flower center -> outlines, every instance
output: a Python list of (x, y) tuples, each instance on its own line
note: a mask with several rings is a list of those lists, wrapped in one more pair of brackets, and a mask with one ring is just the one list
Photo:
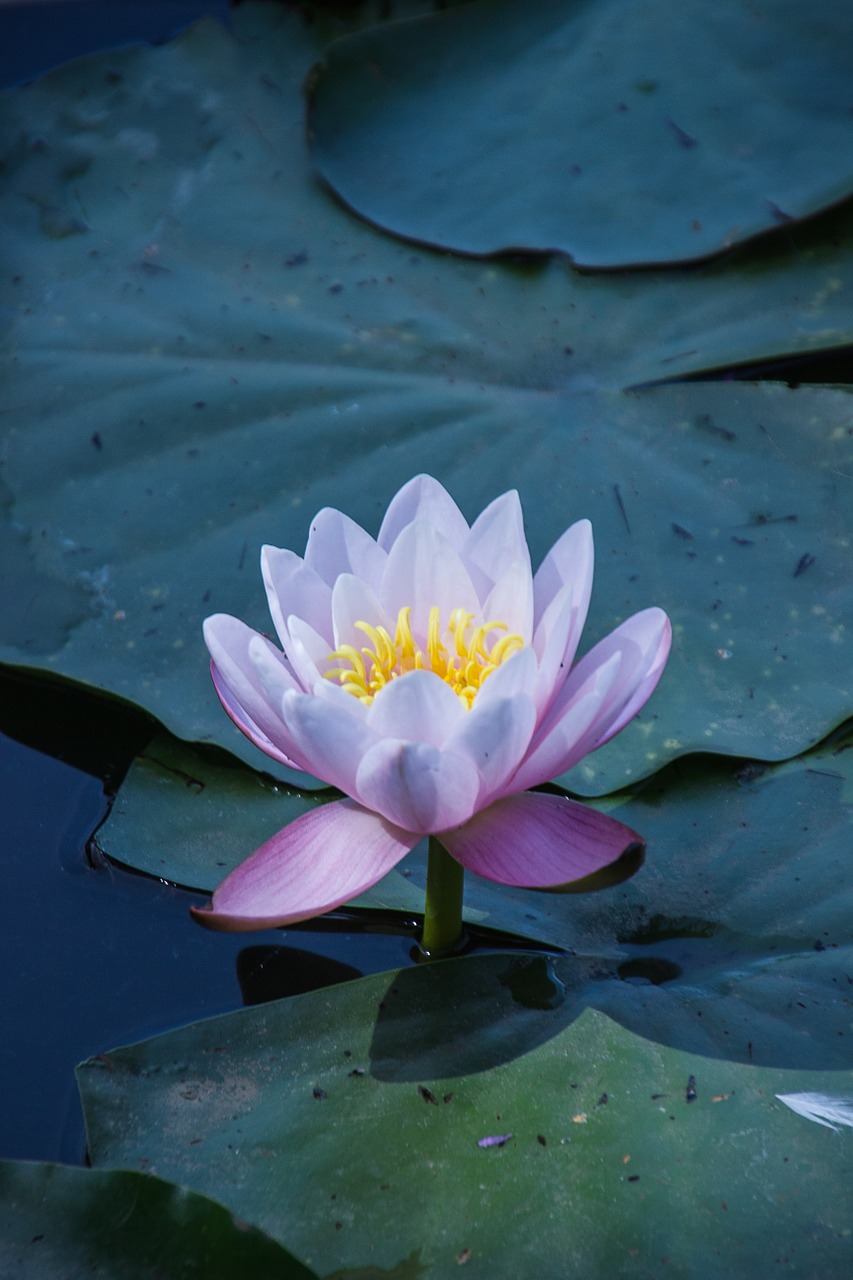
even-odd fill
[(367, 705), (371, 704), (375, 695), (391, 681), (408, 672), (420, 669), (432, 671), (453, 689), (466, 709), (470, 709), (480, 688), (489, 675), (510, 657), (524, 647), (523, 637), (515, 632), (492, 637), (492, 632), (507, 632), (506, 623), (494, 621), (474, 626), (474, 615), (461, 608), (451, 611), (446, 634), (441, 634), (438, 606), (431, 607), (429, 614), (426, 652), (419, 648), (412, 633), (409, 618), (411, 607), (405, 606), (399, 610), (393, 641), (386, 628), (359, 621), (354, 624), (368, 639), (369, 645), (360, 649), (346, 643), (329, 655), (329, 660), (341, 663), (325, 672), (325, 678), (338, 681), (343, 689)]

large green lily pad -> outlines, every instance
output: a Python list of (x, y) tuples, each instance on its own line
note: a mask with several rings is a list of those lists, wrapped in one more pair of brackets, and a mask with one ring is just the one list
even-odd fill
[(411, 239), (479, 255), (509, 249), (562, 250), (584, 267), (609, 267), (699, 259), (832, 204), (853, 192), (849, 131), (849, 49), (853, 34), (853, 13), (833, 0), (821, 0), (806, 9), (796, 0), (781, 0), (760, 10), (745, 0), (640, 1), (578, 0), (485, 0), (411, 22), (386, 25), (338, 41), (329, 48), (312, 80), (310, 122), (314, 153), (321, 172), (348, 205), (376, 224)]
[(709, 1059), (630, 1034), (603, 1015), (589, 1010), (573, 1022), (566, 1005), (536, 1009), (516, 985), (510, 957), (498, 955), (453, 961), (367, 979), (222, 1017), (92, 1060), (78, 1069), (94, 1165), (150, 1168), (222, 1200), (237, 1214), (294, 1245), (321, 1274), (439, 1278), (465, 1264), (465, 1275), (502, 1280), (522, 1274), (645, 1276), (663, 1263), (673, 1275), (768, 1275), (781, 1255), (791, 1275), (838, 1274), (853, 1224), (849, 1198), (826, 1189), (845, 1186), (850, 1135), (834, 1133), (790, 1112), (773, 1095), (807, 1090), (844, 1095), (853, 1087), (851, 1072), (776, 1071)]
[(590, 643), (633, 609), (655, 602), (671, 609), (678, 631), (675, 657), (643, 727), (634, 726), (571, 784), (595, 793), (610, 790), (695, 747), (778, 758), (811, 744), (852, 710), (844, 613), (849, 610), (849, 399), (841, 392), (696, 385), (627, 395), (618, 388), (728, 361), (831, 346), (850, 340), (848, 216), (739, 266), (592, 280), (557, 262), (523, 267), (466, 262), (401, 246), (355, 220), (316, 182), (304, 150), (300, 83), (322, 45), (296, 13), (246, 4), (236, 13), (236, 39), (205, 23), (166, 47), (88, 58), (4, 99), (1, 135), (9, 190), (0, 217), (13, 279), (6, 279), (8, 421), (3, 445), (4, 583), (13, 604), (0, 622), (1, 659), (62, 674), (141, 704), (179, 737), (220, 744), (262, 768), (268, 763), (229, 725), (211, 694), (199, 626), (206, 613), (225, 609), (267, 628), (256, 558), (263, 541), (302, 549), (310, 517), (324, 504), (340, 506), (375, 531), (387, 500), (416, 470), (429, 470), (449, 485), (470, 516), (512, 482), (526, 500), (534, 558), (578, 515), (593, 517), (598, 545), (598, 582), (588, 634)]
[(316, 1275), (256, 1228), (236, 1220), (226, 1209), (198, 1194), (145, 1173), (128, 1171), (95, 1171), (50, 1164), (1, 1162), (0, 1167), (0, 1273), (9, 1280), (152, 1280), (246, 1280), (307, 1280)]
[[(792, 761), (769, 767), (702, 756), (679, 762), (633, 790), (598, 803), (649, 842), (645, 866), (629, 883), (580, 897), (508, 888), (469, 874), (464, 885), (468, 921), (577, 952), (570, 979), (578, 1000), (602, 1009), (634, 1031), (682, 1048), (693, 1045), (705, 1053), (769, 1064), (841, 1067), (849, 1058), (853, 898), (846, 887), (853, 823), (853, 749), (848, 735)], [(104, 853), (141, 871), (208, 892), (249, 853), (314, 800), (265, 783), (241, 766), (217, 767), (181, 745), (161, 739), (135, 764), (97, 841)], [(423, 912), (427, 852), (422, 844), (353, 906)]]

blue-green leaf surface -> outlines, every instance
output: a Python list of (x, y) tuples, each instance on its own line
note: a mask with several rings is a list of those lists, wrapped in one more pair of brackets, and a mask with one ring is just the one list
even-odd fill
[(211, 694), (200, 627), (205, 614), (222, 609), (268, 628), (256, 565), (263, 541), (302, 550), (311, 516), (324, 504), (342, 507), (375, 533), (388, 498), (413, 473), (427, 469), (447, 484), (470, 516), (512, 483), (521, 489), (537, 561), (569, 522), (589, 514), (596, 528), (598, 579), (587, 636), (589, 644), (630, 612), (656, 602), (671, 611), (678, 632), (675, 655), (646, 721), (607, 747), (571, 785), (590, 794), (611, 790), (696, 747), (779, 759), (805, 748), (852, 711), (846, 615), (850, 609), (849, 399), (843, 392), (697, 385), (627, 394), (624, 387), (731, 361), (834, 346), (851, 338), (849, 213), (745, 261), (699, 271), (584, 278), (559, 260), (530, 265), (467, 262), (402, 246), (353, 219), (317, 181), (305, 153), (301, 84), (322, 43), (297, 14), (272, 5), (245, 5), (236, 14), (236, 38), (206, 23), (166, 47), (88, 58), (4, 99), (0, 134), (9, 191), (0, 215), (10, 274), (3, 281), (8, 412), (3, 421), (3, 582), (10, 604), (0, 620), (0, 658), (83, 681), (142, 705), (179, 737), (221, 744), (261, 768), (268, 764), (230, 725)]
[[(519, 1274), (647, 1276), (667, 1260), (667, 1275), (772, 1275), (776, 1257), (786, 1256), (788, 1275), (838, 1275), (853, 1222), (845, 1185), (850, 1139), (796, 1116), (773, 1095), (801, 1091), (850, 1093), (852, 1073), (770, 1069), (708, 1058), (629, 1033), (605, 1016), (542, 993), (518, 979), (518, 958), (498, 955), (445, 962), (375, 977), (222, 1017), (95, 1059), (78, 1069), (95, 1167), (149, 1167), (223, 1201), (237, 1214), (290, 1243), (322, 1274), (444, 1278), (465, 1264), (465, 1274), (487, 1280), (514, 1280)], [(569, 961), (561, 961), (557, 977), (570, 981)]]
[(7, 1280), (154, 1280), (285, 1280), (311, 1280), (316, 1274), (247, 1222), (238, 1222), (228, 1210), (201, 1195), (166, 1182), (146, 1172), (86, 1170), (58, 1165), (4, 1162), (0, 1163), (0, 1274)]
[(622, 0), (484, 0), (410, 22), (377, 27), (332, 44), (312, 80), (310, 125), (318, 168), (348, 205), (376, 224), (412, 239), (478, 255), (513, 249), (561, 250), (586, 267), (611, 267), (702, 258), (833, 204), (853, 192), (850, 140), (849, 50), (853, 34), (853, 10), (832, 0), (818, 0), (806, 8), (796, 0), (779, 0), (760, 9), (745, 0), (682, 0), (637, 0), (626, 7)]

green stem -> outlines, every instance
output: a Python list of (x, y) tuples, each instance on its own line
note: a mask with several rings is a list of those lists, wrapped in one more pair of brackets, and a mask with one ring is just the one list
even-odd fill
[(432, 959), (451, 953), (462, 938), (462, 913), (464, 869), (444, 848), (435, 837), (429, 836), (429, 843), (425, 912), (421, 946), (424, 953)]

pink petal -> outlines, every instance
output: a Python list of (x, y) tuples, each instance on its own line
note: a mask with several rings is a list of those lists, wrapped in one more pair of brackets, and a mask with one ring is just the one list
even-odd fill
[(579, 615), (579, 632), (584, 627), (592, 586), (594, 566), (594, 548), (591, 523), (585, 518), (570, 526), (557, 541), (545, 557), (534, 578), (535, 619), (537, 628), (548, 606), (563, 586), (569, 583), (573, 584)]
[(329, 911), (370, 888), (400, 861), (421, 837), (398, 829), (349, 800), (339, 800), (307, 812), (276, 834), (240, 865), (215, 890), (210, 907), (190, 909), (196, 921), (208, 927), (226, 931), (252, 930), (293, 924)]
[(332, 638), (331, 619), (331, 589), (301, 558), (291, 551), (264, 545), (261, 554), (261, 567), (270, 613), (277, 633), (284, 649), (288, 650), (289, 636), (286, 620), (288, 616), (294, 614), (305, 620), (312, 628), (330, 642)]
[(415, 477), (402, 487), (392, 500), (383, 519), (377, 541), (379, 546), (389, 552), (405, 527), (417, 520), (425, 521), (442, 533), (454, 545), (461, 547), (468, 535), (469, 528), (457, 505), (439, 482), (429, 475), (422, 474)]
[(452, 730), (461, 721), (467, 719), (469, 714), (448, 684), (432, 672), (420, 669), (398, 677), (377, 694), (367, 714), (367, 722), (377, 736), (432, 744), (436, 747), (441, 747)]
[(532, 578), (529, 552), (524, 530), (522, 511), (518, 493), (513, 490), (500, 496), (490, 503), (475, 521), (461, 549), (462, 557), (483, 600), (505, 571), (506, 566), (518, 562), (526, 564), (528, 575)]
[(342, 690), (338, 690), (339, 697), (320, 697), (310, 694), (290, 694), (284, 699), (283, 716), (289, 735), (300, 758), (307, 762), (306, 771), (337, 787), (351, 797), (358, 798), (356, 778), (360, 761), (378, 743), (377, 735), (367, 724), (357, 699)]
[[(307, 772), (303, 765), (299, 763), (271, 739), (249, 715), (239, 703), (235, 696), (224, 681), (215, 664), (211, 661), (211, 675), (215, 689), (224, 709), (239, 730), (264, 753), (289, 767)], [(278, 737), (283, 736), (277, 729)]]
[(226, 711), (238, 727), (265, 752), (284, 763), (300, 768), (293, 753), (293, 745), (283, 723), (279, 697), (270, 698), (250, 653), (252, 645), (261, 646), (269, 653), (271, 662), (275, 663), (280, 674), (282, 689), (298, 687), (284, 665), (283, 655), (267, 640), (238, 619), (217, 613), (204, 621), (204, 639), (213, 660), (212, 672), (214, 684)]
[[(311, 524), (305, 555), (305, 565), (314, 570), (331, 588), (340, 574), (351, 573), (376, 587), (381, 580), (386, 554), (367, 533), (352, 519), (336, 509), (324, 508), (315, 517)], [(287, 612), (301, 612), (294, 607)]]
[(480, 787), (479, 772), (468, 759), (436, 748), (429, 744), (383, 739), (359, 762), (356, 780), (358, 796), (365, 805), (406, 830), (426, 834), (465, 822), (475, 809)]
[(410, 606), (412, 631), (421, 644), (425, 646), (430, 607), (439, 606), (442, 628), (446, 628), (451, 610), (462, 608), (477, 616), (479, 609), (479, 601), (469, 575), (452, 543), (430, 524), (420, 520), (406, 526), (396, 540), (389, 555), (379, 595), (380, 602), (388, 614), (395, 620), (401, 607)]
[(550, 793), (524, 792), (498, 801), (456, 830), (439, 833), (440, 842), (466, 868), (495, 882), (529, 888), (564, 888), (597, 872), (643, 842), (633, 830), (588, 806)]

